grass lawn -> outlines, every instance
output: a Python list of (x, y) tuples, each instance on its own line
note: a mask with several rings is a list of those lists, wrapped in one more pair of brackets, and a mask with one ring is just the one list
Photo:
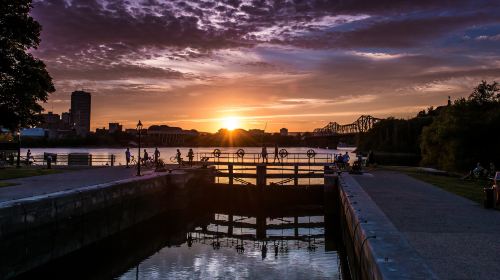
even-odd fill
[(13, 185), (17, 185), (14, 183), (4, 182), (0, 182), (0, 188), (3, 187), (12, 186)]
[[(8, 168), (0, 169), (0, 180), (4, 180), (34, 176), (59, 173), (64, 171), (57, 169), (46, 169), (31, 167), (24, 167), (20, 168), (10, 167), (6, 167)], [(0, 182), (0, 184), (4, 184), (7, 182)]]
[(492, 183), (489, 181), (484, 180), (480, 181), (465, 181), (458, 177), (451, 176), (439, 175), (421, 171), (416, 168), (412, 167), (384, 167), (384, 169), (388, 169), (405, 173), (405, 174), (443, 189), (449, 192), (454, 193), (461, 196), (476, 202), (482, 203), (485, 196), (483, 189), (486, 186), (490, 187)]

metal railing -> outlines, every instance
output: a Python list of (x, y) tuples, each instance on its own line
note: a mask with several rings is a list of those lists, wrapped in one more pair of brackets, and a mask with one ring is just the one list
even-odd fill
[(307, 165), (308, 163), (319, 164), (328, 164), (334, 162), (333, 154), (329, 153), (317, 153), (313, 150), (309, 150), (308, 153), (293, 153), (283, 152), (283, 148), (278, 154), (272, 153), (268, 153), (267, 158), (261, 153), (242, 153), (234, 152), (236, 153), (221, 152), (217, 148), (216, 151), (211, 152), (197, 153), (195, 159), (199, 161), (216, 164), (223, 163), (232, 163), (236, 164), (241, 163), (248, 163), (257, 164), (261, 163), (276, 164), (303, 164)]
[(114, 166), (116, 163), (116, 155), (111, 154), (109, 155), (96, 155), (84, 153), (57, 154), (54, 153), (46, 153), (40, 154), (33, 155), (28, 158), (25, 156), (21, 156), (21, 164), (26, 165), (43, 166), (47, 165), (48, 160), (50, 155), (52, 165), (63, 166)]

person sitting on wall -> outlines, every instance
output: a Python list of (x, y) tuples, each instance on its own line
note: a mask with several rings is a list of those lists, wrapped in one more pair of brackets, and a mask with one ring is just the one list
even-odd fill
[(495, 178), (496, 172), (496, 168), (494, 163), (492, 162), (491, 161), (489, 165), (488, 176), (490, 178)]
[(349, 163), (350, 157), (348, 153), (349, 152), (345, 152), (345, 154), (343, 156), (343, 160), (344, 164), (348, 165)]
[(365, 165), (370, 166), (377, 164), (375, 162), (375, 156), (372, 150), (370, 150), (367, 156), (367, 164)]
[(466, 179), (477, 179), (482, 177), (485, 175), (485, 171), (486, 171), (481, 165), (479, 161), (476, 165), (476, 167), (472, 170), (464, 177), (463, 176), (464, 181)]

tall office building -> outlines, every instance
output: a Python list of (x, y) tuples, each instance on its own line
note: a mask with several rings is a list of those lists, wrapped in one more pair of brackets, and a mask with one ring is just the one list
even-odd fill
[(74, 91), (71, 96), (71, 123), (73, 124), (77, 134), (81, 136), (86, 136), (90, 131), (91, 104), (91, 95), (89, 92), (81, 91)]

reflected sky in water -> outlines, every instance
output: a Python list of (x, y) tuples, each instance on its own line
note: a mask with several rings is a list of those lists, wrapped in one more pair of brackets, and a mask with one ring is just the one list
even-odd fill
[[(267, 241), (267, 252), (263, 254), (263, 241), (257, 241), (236, 239), (239, 234), (256, 234), (254, 229), (233, 227), (234, 237), (219, 237), (220, 248), (214, 249), (215, 236), (210, 234), (204, 234), (199, 226), (192, 235), (194, 239), (191, 248), (187, 243), (173, 247), (166, 247), (141, 262), (138, 267), (134, 267), (116, 279), (275, 279), (341, 279), (339, 269), (339, 258), (336, 251), (325, 251), (324, 238), (314, 238), (308, 239), (308, 235), (323, 235), (325, 230), (321, 227), (311, 228), (299, 228), (299, 234), (302, 240), (289, 240)], [(294, 229), (267, 229), (267, 237), (293, 237)], [(212, 223), (206, 227), (209, 232), (227, 233), (228, 227)], [(266, 223), (276, 225), (294, 222), (292, 217), (283, 217), (285, 218), (273, 219), (267, 218)], [(298, 223), (323, 222), (323, 216), (315, 216), (311, 217), (299, 217)], [(255, 218), (235, 216), (234, 221), (249, 223), (255, 223)], [(228, 215), (215, 215), (214, 219), (221, 221), (227, 221)], [(243, 241), (244, 247), (243, 252), (237, 250), (238, 243)]]
[[(246, 242), (244, 254), (238, 253), (235, 248), (225, 247), (223, 243), (221, 248), (215, 251), (210, 244), (194, 243), (190, 248), (186, 244), (176, 247), (164, 248), (141, 263), (138, 268), (138, 279), (145, 279), (327, 279), (339, 279), (338, 257), (336, 252), (325, 252), (323, 244), (318, 244), (315, 252), (307, 249), (308, 243), (301, 241), (298, 249), (296, 241), (288, 241), (288, 252), (281, 251), (275, 256), (273, 247), (268, 245), (268, 252), (266, 258), (262, 259), (262, 251), (259, 245), (254, 246), (252, 242)], [(117, 279), (136, 279), (137, 268), (133, 268)]]

